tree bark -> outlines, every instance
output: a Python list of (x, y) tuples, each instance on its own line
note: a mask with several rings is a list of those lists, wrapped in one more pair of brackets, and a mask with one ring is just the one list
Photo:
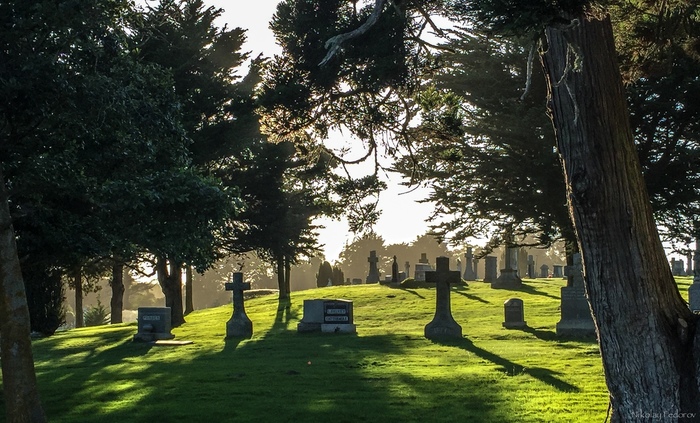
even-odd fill
[(568, 28), (548, 28), (542, 58), (550, 92), (550, 109), (566, 178), (569, 209), (576, 231), (585, 269), (586, 291), (597, 328), (602, 359), (611, 401), (613, 422), (648, 421), (676, 421), (685, 418), (698, 418), (699, 396), (696, 321), (681, 296), (669, 268), (653, 217), (635, 147), (615, 50), (610, 17), (591, 14), (578, 16)]
[(276, 262), (277, 272), (276, 270), (277, 275), (279, 292), (278, 297), (280, 300), (289, 298), (286, 287), (285, 280), (285, 272), (284, 255), (278, 255), (275, 261)]
[(287, 296), (288, 299), (291, 295), (290, 277), (291, 275), (291, 261), (289, 256), (285, 256), (285, 278), (284, 283)]
[(187, 315), (193, 311), (194, 311), (193, 300), (193, 279), (192, 266), (188, 264), (185, 267), (186, 272), (185, 279), (185, 306), (184, 315)]
[(123, 321), (123, 309), (124, 303), (123, 301), (125, 289), (124, 283), (123, 272), (124, 265), (121, 263), (115, 263), (112, 267), (112, 278), (110, 282), (112, 293), (110, 304), (111, 314), (111, 324), (122, 323)]
[(46, 421), (38, 390), (31, 346), (29, 313), (15, 239), (8, 202), (8, 196), (4, 182), (4, 177), (0, 168), (0, 181), (3, 181), (0, 190), (0, 348), (0, 361), (2, 365), (3, 391), (6, 420), (9, 423), (27, 422), (42, 423)]
[(158, 280), (165, 297), (165, 306), (171, 308), (171, 323), (174, 328), (185, 323), (183, 309), (182, 286), (181, 278), (182, 274), (181, 267), (178, 263), (171, 263), (168, 267), (168, 261), (162, 257), (158, 257), (156, 264), (157, 274)]
[(73, 273), (73, 284), (75, 291), (75, 327), (77, 328), (84, 327), (83, 298), (82, 283), (81, 270), (79, 266)]

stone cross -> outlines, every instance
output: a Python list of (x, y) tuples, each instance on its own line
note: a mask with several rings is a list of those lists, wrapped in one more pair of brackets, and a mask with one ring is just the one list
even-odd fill
[(371, 250), (368, 258), (369, 266), (369, 272), (365, 282), (370, 283), (376, 283), (380, 281), (379, 271), (377, 267), (378, 258), (375, 250)]
[(410, 263), (411, 262), (407, 261), (405, 263), (405, 274), (406, 278), (410, 277)]
[(436, 271), (426, 271), (426, 281), (436, 283), (436, 311), (433, 320), (425, 326), (424, 333), (425, 337), (429, 339), (462, 338), (462, 329), (460, 325), (456, 323), (451, 313), (450, 292), (450, 285), (453, 283), (459, 283), (461, 278), (459, 271), (449, 271), (449, 257), (438, 257), (436, 260)]
[(226, 329), (226, 338), (239, 337), (248, 338), (252, 337), (253, 328), (252, 327), (252, 322), (245, 313), (243, 292), (251, 288), (250, 283), (243, 283), (243, 275), (240, 271), (232, 274), (232, 282), (225, 284), (225, 290), (233, 292), (233, 313), (231, 319), (227, 322)]
[(536, 278), (535, 265), (535, 263), (533, 255), (528, 255), (528, 265), (527, 270), (528, 278), (532, 279)]
[(476, 280), (476, 266), (474, 256), (472, 252), (472, 248), (467, 246), (467, 250), (464, 256), (465, 258), (465, 268), (463, 278), (468, 281), (472, 280)]

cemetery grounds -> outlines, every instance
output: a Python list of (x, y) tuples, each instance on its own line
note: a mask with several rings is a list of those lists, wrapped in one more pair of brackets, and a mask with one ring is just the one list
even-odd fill
[[(323, 288), (292, 293), (292, 302), (280, 303), (274, 294), (245, 301), (246, 312), (253, 322), (254, 336), (246, 340), (225, 340), (226, 324), (232, 313), (231, 305), (194, 312), (187, 316), (187, 324), (173, 330), (177, 340), (192, 340), (192, 345), (164, 346), (131, 342), (137, 328), (135, 323), (68, 330), (33, 343), (37, 375), (43, 403), (50, 421), (57, 423), (92, 422), (335, 422), (604, 422), (609, 405), (598, 347), (594, 340), (559, 339), (554, 332), (559, 316), (559, 289), (566, 284), (564, 279), (525, 279), (526, 288), (518, 291), (495, 290), (482, 282), (470, 282), (468, 287), (453, 287), (451, 296), (452, 314), (465, 335), (460, 341), (433, 342), (423, 337), (424, 326), (434, 317), (435, 288), (398, 289), (375, 284)], [(303, 313), (303, 299), (342, 298), (353, 300), (357, 334), (298, 334), (295, 328)], [(512, 297), (524, 299), (525, 329), (503, 329), (503, 302)], [(684, 298), (692, 278), (677, 278)]]

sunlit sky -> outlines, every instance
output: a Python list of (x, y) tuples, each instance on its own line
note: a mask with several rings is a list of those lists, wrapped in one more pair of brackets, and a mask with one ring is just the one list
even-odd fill
[[(398, 184), (399, 178), (386, 179), (389, 188), (381, 195), (379, 204), (383, 214), (374, 230), (382, 236), (387, 244), (410, 242), (427, 231), (428, 225), (425, 221), (433, 209), (433, 205), (415, 202), (425, 197), (426, 193), (424, 189), (412, 191)], [(205, 0), (205, 3), (225, 10), (220, 25), (227, 24), (230, 28), (237, 27), (247, 29), (247, 42), (243, 49), (251, 52), (251, 57), (255, 57), (260, 53), (269, 56), (282, 51), (275, 43), (274, 37), (268, 26), (279, 0)], [(320, 231), (319, 242), (323, 244), (326, 259), (332, 262), (337, 259), (345, 244), (352, 241), (353, 234), (349, 232), (347, 223), (343, 221), (333, 221), (329, 219), (320, 219), (317, 223), (326, 227)]]

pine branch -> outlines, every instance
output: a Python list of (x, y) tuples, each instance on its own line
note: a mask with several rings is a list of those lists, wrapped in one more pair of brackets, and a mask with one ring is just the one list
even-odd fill
[(319, 66), (324, 66), (335, 56), (342, 45), (346, 41), (359, 36), (367, 32), (371, 27), (375, 25), (379, 18), (386, 0), (374, 0), (376, 1), (374, 9), (372, 13), (366, 21), (361, 26), (354, 30), (349, 32), (337, 35), (326, 41), (325, 46), (328, 51), (325, 57), (319, 64)]

